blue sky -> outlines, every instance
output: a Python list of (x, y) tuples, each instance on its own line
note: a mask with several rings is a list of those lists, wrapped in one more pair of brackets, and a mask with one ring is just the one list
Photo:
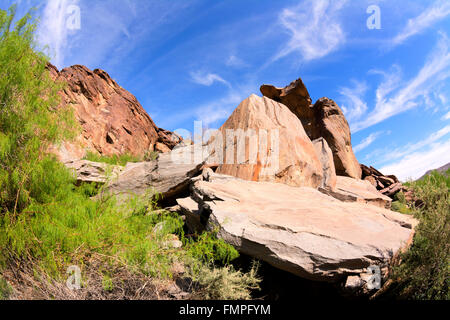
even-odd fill
[[(86, 0), (12, 1), (0, 0), (0, 8), (5, 9), (15, 1), (21, 14), (36, 5), (41, 16), (39, 43), (49, 45), (53, 63), (60, 68), (75, 64), (104, 69), (123, 87), (135, 95), (158, 126), (172, 130), (183, 128), (193, 131), (193, 120), (202, 120), (204, 125), (212, 128), (219, 127), (243, 99), (254, 93), (258, 94), (261, 83), (284, 86), (301, 76), (314, 101), (325, 96), (335, 100), (344, 111), (351, 126), (353, 146), (359, 162), (374, 166), (386, 174), (396, 174), (402, 179), (419, 177), (428, 169), (438, 167), (450, 161), (450, 0), (388, 0), (284, 1), (248, 0)], [(74, 4), (80, 9), (81, 29), (67, 29), (67, 8)], [(373, 12), (366, 13), (370, 5), (376, 5), (380, 10), (381, 29), (369, 29), (366, 22)]]

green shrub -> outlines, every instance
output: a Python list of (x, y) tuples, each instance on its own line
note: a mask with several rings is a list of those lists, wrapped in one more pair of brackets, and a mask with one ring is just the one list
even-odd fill
[(416, 197), (424, 201), (424, 206), (415, 210), (415, 216), (419, 221), (413, 243), (410, 249), (401, 256), (401, 264), (393, 269), (393, 277), (395, 284), (393, 292), (399, 297), (407, 299), (450, 299), (450, 202), (449, 194), (450, 184), (450, 170), (443, 174), (434, 172), (420, 180), (408, 183), (413, 189)]
[[(211, 235), (205, 234), (199, 237), (198, 242), (184, 239), (183, 220), (176, 214), (156, 209), (157, 198), (151, 189), (147, 195), (120, 199), (103, 193), (101, 186), (96, 184), (76, 186), (72, 173), (47, 152), (49, 145), (74, 136), (77, 130), (71, 109), (60, 106), (57, 92), (64, 86), (51, 80), (46, 70), (47, 58), (35, 49), (34, 35), (35, 25), (30, 14), (17, 21), (15, 28), (11, 27), (15, 14), (15, 5), (8, 12), (0, 11), (0, 271), (20, 265), (23, 270), (28, 270), (28, 277), (49, 286), (51, 281), (65, 283), (67, 266), (76, 265), (83, 271), (101, 268), (106, 270), (125, 268), (126, 272), (163, 279), (172, 277), (172, 266), (176, 260), (194, 266), (191, 270), (203, 270), (204, 275), (209, 265), (205, 261), (229, 262), (238, 254), (233, 248)], [(245, 274), (232, 272), (227, 268), (222, 272), (233, 275), (231, 288), (227, 292), (240, 292), (236, 296), (245, 296), (255, 284)], [(139, 159), (128, 156), (94, 158), (91, 154), (90, 159), (115, 164), (123, 164)], [(115, 289), (113, 275), (107, 272), (102, 281), (103, 290), (110, 291)], [(168, 239), (173, 239), (173, 233), (185, 243), (185, 248), (170, 248), (165, 244)], [(6, 297), (7, 287), (6, 282), (0, 278), (0, 297)], [(221, 283), (228, 286), (228, 282), (216, 280), (214, 290), (219, 290)], [(200, 280), (203, 276), (197, 272), (197, 276)], [(222, 296), (215, 293), (210, 296)]]
[(190, 255), (207, 263), (218, 262), (225, 265), (229, 263), (240, 256), (235, 248), (222, 240), (218, 239), (215, 232), (205, 232), (201, 234), (201, 235), (194, 239), (187, 239), (187, 249)]
[(125, 166), (127, 163), (132, 162), (139, 162), (144, 160), (143, 157), (134, 156), (128, 153), (120, 155), (103, 156), (92, 152), (88, 152), (84, 158), (84, 160), (89, 160), (89, 161), (105, 163), (112, 165), (116, 165)]
[(12, 293), (12, 289), (11, 287), (5, 279), (0, 275), (0, 300), (5, 300), (9, 299), (9, 298)]

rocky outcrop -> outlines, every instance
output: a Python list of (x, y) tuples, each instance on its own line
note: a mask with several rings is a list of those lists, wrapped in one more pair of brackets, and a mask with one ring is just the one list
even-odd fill
[[(193, 177), (199, 175), (204, 164), (203, 160), (199, 162), (190, 161), (187, 163), (181, 163), (178, 157), (173, 155), (178, 152), (183, 153), (182, 148), (178, 148), (168, 153), (160, 154), (155, 160), (146, 162), (128, 163), (125, 167), (108, 165), (106, 164), (83, 160), (69, 162), (65, 163), (68, 168), (73, 169), (79, 183), (84, 182), (89, 183), (93, 182), (102, 183), (106, 183), (104, 190), (105, 193), (111, 193), (117, 195), (145, 195), (148, 191), (152, 194), (157, 193), (163, 197), (163, 200), (172, 198), (188, 191), (189, 185)], [(192, 153), (192, 147), (185, 147), (187, 155)]]
[(337, 176), (336, 188), (332, 190), (321, 188), (318, 190), (333, 197), (341, 201), (348, 202), (356, 202), (369, 204), (377, 206), (383, 208), (390, 209), (391, 205), (392, 199), (386, 196), (381, 193), (367, 181), (363, 180), (359, 180), (348, 177), (341, 176)]
[(258, 259), (263, 260), (276, 267), (304, 278), (313, 280), (345, 283), (348, 276), (360, 276), (366, 273), (368, 267), (374, 265), (384, 268), (395, 253), (410, 243), (417, 222), (411, 217), (363, 203), (350, 203), (342, 202), (309, 187), (293, 187), (282, 184), (246, 181), (232, 177), (210, 173), (193, 181), (191, 197), (178, 202), (191, 217), (188, 222), (195, 219), (195, 229), (202, 225), (211, 230), (218, 228), (218, 236), (234, 246), (241, 252)]
[[(128, 163), (116, 179), (110, 181), (104, 191), (111, 192), (114, 194), (130, 194), (143, 195), (149, 191), (158, 193), (162, 195), (163, 199), (172, 198), (186, 191), (189, 185), (191, 178), (199, 174), (204, 163), (203, 161), (196, 162), (192, 161), (185, 163), (180, 163), (173, 155), (176, 151), (181, 152), (177, 149), (165, 154), (160, 154), (156, 160), (148, 162)], [(189, 149), (188, 153), (193, 149), (189, 146), (184, 148)]]
[(361, 178), (366, 181), (373, 185), (379, 192), (393, 200), (395, 196), (399, 191), (406, 192), (407, 188), (398, 180), (396, 176), (392, 175), (385, 176), (381, 172), (376, 169), (372, 167), (368, 167), (362, 164), (361, 163), (362, 174)]
[(105, 163), (101, 163), (85, 160), (73, 160), (75, 161), (66, 162), (65, 164), (69, 169), (73, 170), (77, 183), (106, 183), (108, 180), (116, 178), (123, 170), (123, 166), (109, 165)]
[(310, 136), (313, 117), (312, 102), (308, 91), (301, 79), (297, 79), (285, 88), (278, 88), (271, 85), (262, 85), (260, 90), (263, 95), (264, 96), (281, 103), (285, 105), (300, 119), (307, 134)]
[[(294, 186), (303, 186), (318, 187), (323, 181), (323, 169), (312, 143), (306, 134), (300, 121), (286, 106), (271, 99), (251, 95), (238, 106), (229, 118), (219, 130), (220, 135), (214, 138), (210, 144), (214, 150), (215, 160), (208, 161), (220, 163), (217, 173), (225, 174), (252, 181), (269, 181), (283, 183)], [(223, 149), (223, 158), (219, 153)]]
[(92, 71), (84, 66), (76, 65), (59, 71), (53, 66), (49, 65), (48, 69), (53, 79), (67, 84), (60, 93), (63, 104), (73, 106), (74, 113), (81, 126), (81, 133), (74, 142), (66, 142), (58, 146), (54, 146), (51, 151), (57, 154), (61, 160), (66, 161), (83, 158), (87, 150), (102, 155), (111, 155), (127, 153), (138, 156), (142, 156), (147, 152), (156, 151), (155, 145), (159, 143), (159, 150), (166, 151), (170, 150), (180, 141), (179, 137), (168, 131), (158, 128), (134, 96), (126, 90), (119, 86), (105, 71), (97, 69)]
[(312, 127), (312, 138), (315, 139), (322, 137), (327, 141), (333, 153), (334, 161), (337, 175), (352, 177), (359, 180), (361, 176), (361, 169), (352, 149), (350, 128), (346, 119), (342, 111), (339, 107), (333, 100), (326, 98), (322, 98), (317, 101), (313, 107), (314, 113), (314, 123)]
[(301, 120), (308, 136), (313, 140), (323, 137), (327, 142), (333, 153), (335, 166), (337, 175), (346, 176), (359, 179), (361, 175), (361, 170), (358, 162), (353, 152), (351, 142), (351, 132), (347, 121), (342, 111), (339, 107), (333, 100), (326, 98), (321, 98), (312, 106), (308, 92), (301, 79), (298, 79), (285, 88), (278, 88), (268, 85), (263, 85), (260, 90), (264, 96), (284, 104)]

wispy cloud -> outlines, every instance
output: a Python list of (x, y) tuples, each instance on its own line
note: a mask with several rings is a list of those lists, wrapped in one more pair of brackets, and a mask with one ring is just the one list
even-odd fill
[(450, 112), (449, 112), (445, 114), (442, 118), (442, 120), (450, 120)]
[(231, 87), (230, 83), (217, 74), (211, 73), (206, 73), (199, 71), (194, 71), (196, 72), (191, 72), (190, 74), (192, 81), (198, 84), (206, 86), (210, 86), (216, 82), (219, 82), (224, 84), (229, 87)]
[(363, 139), (361, 143), (360, 143), (354, 147), (353, 148), (354, 152), (359, 152), (365, 149), (373, 143), (379, 136), (383, 134), (383, 132), (376, 132), (371, 134), (364, 139)]
[(421, 100), (425, 102), (429, 99), (435, 88), (438, 84), (450, 77), (450, 41), (445, 33), (441, 33), (441, 36), (436, 47), (429, 56), (424, 65), (417, 74), (417, 75), (408, 81), (402, 81), (401, 79), (399, 67), (394, 66), (390, 73), (378, 72), (384, 76), (384, 81), (379, 85), (376, 94), (376, 102), (375, 106), (371, 112), (358, 120), (351, 121), (352, 132), (356, 132), (381, 122), (391, 117), (416, 107), (420, 105)]
[(41, 23), (38, 32), (38, 41), (43, 46), (48, 46), (50, 55), (55, 65), (60, 68), (63, 66), (65, 56), (67, 48), (69, 45), (68, 41), (69, 37), (74, 31), (69, 30), (67, 26), (67, 20), (68, 16), (67, 13), (69, 6), (78, 4), (79, 0), (49, 0), (44, 8)]
[[(384, 163), (398, 159), (406, 157), (409, 155), (429, 146), (450, 135), (450, 124), (431, 134), (426, 138), (417, 142), (412, 144), (408, 144), (402, 148), (392, 149), (383, 156), (383, 161)], [(450, 156), (450, 149), (449, 154)]]
[(244, 67), (248, 65), (240, 58), (235, 55), (230, 55), (226, 62), (226, 65), (232, 67)]
[(302, 60), (307, 61), (323, 57), (336, 50), (344, 43), (346, 38), (341, 26), (339, 16), (339, 12), (346, 2), (343, 0), (334, 1), (324, 0), (311, 0), (300, 3), (298, 6), (284, 9), (279, 16), (280, 23), (290, 35), (290, 39), (280, 51), (272, 58), (271, 63), (294, 52), (300, 53)]
[(440, 0), (436, 1), (421, 14), (415, 18), (409, 19), (407, 24), (399, 34), (393, 38), (392, 43), (393, 45), (397, 45), (402, 43), (410, 37), (420, 33), (434, 24), (450, 15), (450, 2), (447, 0)]
[(367, 112), (367, 104), (363, 101), (363, 97), (368, 89), (366, 82), (361, 82), (353, 81), (354, 86), (350, 88), (346, 87), (340, 88), (339, 92), (342, 96), (343, 100), (342, 108), (345, 115), (349, 121), (354, 120), (352, 119), (357, 119)]
[(417, 179), (431, 169), (437, 168), (450, 162), (450, 139), (441, 142), (437, 142), (430, 145), (425, 149), (417, 152), (409, 153), (399, 160), (380, 168), (380, 171), (389, 174), (395, 174), (400, 180), (405, 181), (408, 179)]

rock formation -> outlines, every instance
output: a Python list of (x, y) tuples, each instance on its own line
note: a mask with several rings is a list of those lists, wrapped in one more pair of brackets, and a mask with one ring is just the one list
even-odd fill
[(219, 228), (218, 236), (234, 246), (241, 252), (265, 261), (278, 268), (311, 280), (334, 282), (344, 282), (348, 276), (363, 275), (370, 264), (385, 267), (395, 253), (410, 243), (417, 222), (412, 217), (363, 203), (346, 203), (307, 187), (293, 187), (282, 184), (248, 181), (212, 173), (193, 179), (191, 197), (177, 201), (187, 215), (188, 224), (194, 221), (193, 229), (206, 228), (212, 230)]
[[(224, 162), (218, 167), (217, 172), (252, 181), (268, 181), (279, 182), (295, 186), (308, 186), (316, 188), (323, 182), (323, 169), (312, 143), (306, 134), (300, 121), (286, 106), (268, 98), (251, 95), (238, 106), (229, 118), (219, 130), (222, 136), (214, 139), (215, 155), (223, 148)], [(228, 141), (226, 137), (228, 131), (240, 136), (236, 138), (232, 136)], [(267, 137), (267, 143), (260, 142), (263, 137)], [(279, 144), (275, 145), (273, 141), (278, 138)]]
[(406, 192), (407, 188), (398, 180), (396, 176), (392, 175), (385, 176), (379, 171), (372, 167), (368, 167), (362, 164), (361, 163), (362, 174), (361, 178), (367, 181), (375, 187), (380, 193), (393, 199), (396, 194), (401, 191)]
[(287, 105), (290, 110), (301, 120), (310, 139), (313, 140), (323, 137), (327, 142), (333, 153), (337, 175), (348, 176), (357, 179), (361, 177), (361, 170), (358, 162), (353, 152), (351, 142), (351, 132), (347, 121), (342, 111), (339, 107), (333, 100), (326, 98), (321, 98), (313, 105), (311, 105), (311, 99), (308, 92), (300, 78), (285, 88), (278, 88), (268, 85), (263, 85), (260, 90), (264, 96)]
[(67, 84), (60, 94), (62, 98), (62, 103), (72, 105), (76, 116), (82, 128), (82, 132), (74, 142), (66, 142), (59, 146), (55, 146), (53, 150), (63, 162), (81, 158), (89, 151), (103, 155), (109, 155), (129, 153), (138, 156), (143, 156), (146, 152), (157, 151), (167, 151), (172, 149), (181, 139), (169, 131), (158, 128), (134, 96), (120, 86), (104, 71), (97, 69), (92, 71), (84, 66), (76, 65), (59, 71), (52, 65), (47, 66), (53, 79)]
[(355, 179), (348, 177), (341, 176), (337, 176), (336, 185), (335, 190), (329, 190), (321, 188), (319, 190), (328, 195), (345, 202), (357, 202), (369, 204), (377, 206), (383, 208), (390, 209), (391, 205), (392, 199), (384, 195), (377, 190), (370, 182), (363, 180)]

